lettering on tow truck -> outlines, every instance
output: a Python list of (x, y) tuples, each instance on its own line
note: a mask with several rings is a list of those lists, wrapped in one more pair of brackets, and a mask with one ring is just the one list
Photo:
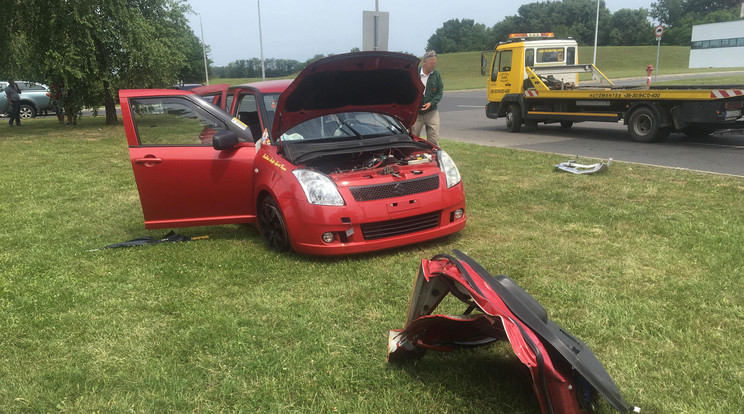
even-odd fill
[(658, 92), (627, 92), (624, 97), (627, 98), (642, 98), (646, 99), (651, 98), (660, 98), (661, 94)]
[(623, 93), (619, 92), (597, 92), (589, 94), (589, 98), (610, 99), (642, 99), (661, 98), (661, 92), (627, 92)]
[(286, 167), (285, 167), (284, 163), (280, 163), (276, 160), (266, 154), (262, 154), (262, 158), (270, 163), (276, 167), (281, 169), (282, 171), (286, 171)]

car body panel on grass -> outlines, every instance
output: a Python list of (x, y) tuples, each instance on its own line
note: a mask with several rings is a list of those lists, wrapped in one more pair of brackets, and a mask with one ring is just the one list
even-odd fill
[[(498, 341), (507, 341), (521, 363), (529, 369), (532, 379), (532, 386), (544, 414), (577, 414), (596, 411), (597, 394), (601, 394), (620, 413), (640, 412), (640, 408), (629, 405), (608, 373), (586, 344), (549, 319), (546, 309), (510, 278), (503, 275), (493, 276), (478, 263), (461, 251), (453, 250), (454, 256), (440, 254), (430, 260), (422, 259), (415, 281), (404, 328), (390, 331), (388, 339), (388, 362), (422, 358), (428, 350), (443, 351), (488, 345)], [(449, 293), (468, 306), (461, 315), (434, 314), (435, 309)]]
[(234, 223), (256, 224), (269, 247), (278, 250), (291, 248), (300, 253), (327, 255), (355, 253), (384, 249), (442, 237), (460, 231), (466, 223), (464, 191), (458, 170), (446, 152), (407, 132), (416, 117), (423, 87), (417, 77), (418, 58), (408, 55), (384, 52), (363, 52), (325, 58), (308, 66), (296, 79), (260, 82), (233, 87), (213, 85), (187, 91), (165, 90), (121, 90), (120, 98), (130, 154), (147, 228), (156, 228)]

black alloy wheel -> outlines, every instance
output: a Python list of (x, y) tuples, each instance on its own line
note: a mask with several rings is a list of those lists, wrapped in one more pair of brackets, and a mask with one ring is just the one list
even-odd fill
[(270, 249), (281, 252), (289, 250), (290, 245), (289, 238), (284, 218), (278, 205), (272, 196), (266, 196), (261, 201), (259, 206), (257, 219), (260, 233), (261, 233), (265, 243)]

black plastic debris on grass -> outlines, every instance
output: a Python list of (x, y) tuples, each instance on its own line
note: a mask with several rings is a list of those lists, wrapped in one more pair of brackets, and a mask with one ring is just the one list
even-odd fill
[(108, 245), (101, 248), (89, 250), (90, 251), (94, 251), (115, 248), (120, 248), (142, 246), (170, 242), (182, 242), (206, 239), (210, 236), (189, 237), (171, 231), (159, 239), (157, 239), (149, 236), (138, 238), (124, 242)]

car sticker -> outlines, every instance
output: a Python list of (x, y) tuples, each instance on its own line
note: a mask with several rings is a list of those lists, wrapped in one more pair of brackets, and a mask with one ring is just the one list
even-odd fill
[(233, 117), (231, 121), (234, 124), (243, 130), (245, 130), (247, 129), (247, 125), (238, 119), (234, 117)]
[(282, 171), (286, 171), (286, 167), (285, 167), (284, 163), (279, 163), (278, 161), (271, 157), (266, 154), (263, 154), (262, 157), (264, 159), (276, 167), (282, 170)]

